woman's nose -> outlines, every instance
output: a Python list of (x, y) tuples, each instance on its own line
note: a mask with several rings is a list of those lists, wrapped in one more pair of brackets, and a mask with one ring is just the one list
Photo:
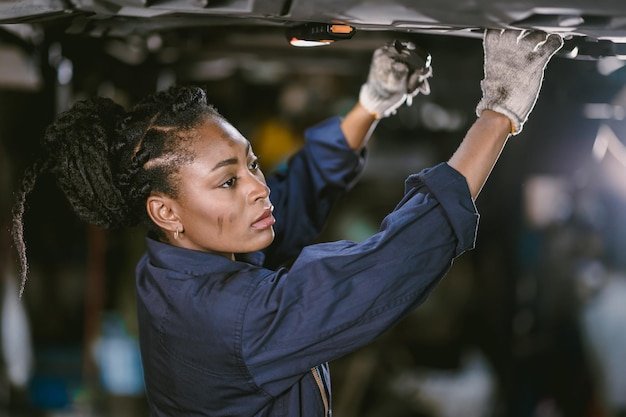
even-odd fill
[(260, 176), (250, 173), (250, 190), (249, 195), (252, 202), (253, 202), (259, 199), (264, 199), (268, 197), (270, 193), (270, 190), (266, 183), (264, 178), (262, 174)]

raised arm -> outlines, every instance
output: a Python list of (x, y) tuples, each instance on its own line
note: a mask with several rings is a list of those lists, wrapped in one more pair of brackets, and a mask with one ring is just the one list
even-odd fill
[(536, 31), (486, 30), (484, 38), (484, 78), (481, 84), (483, 96), (476, 109), (478, 119), (469, 130), (463, 141), (448, 163), (465, 177), (473, 199), (477, 197), (500, 154), (509, 136), (519, 134), (537, 99), (542, 83), (544, 70), (551, 57), (561, 48), (563, 41), (559, 35)]
[(370, 113), (358, 102), (348, 113), (343, 119), (340, 126), (348, 144), (351, 148), (357, 151), (361, 150), (367, 143), (378, 121), (373, 114)]
[[(477, 197), (497, 160), (509, 136), (519, 134), (537, 99), (542, 83), (544, 70), (551, 57), (561, 48), (563, 41), (559, 35), (536, 31), (500, 30), (486, 30), (484, 38), (484, 78), (481, 84), (483, 95), (476, 109), (478, 118), (469, 130), (461, 144), (448, 163), (465, 177), (473, 199)], [(395, 113), (396, 109), (418, 93), (430, 94), (428, 79), (431, 75), (430, 57), (410, 43), (395, 42), (374, 51), (367, 82), (362, 86), (358, 102), (342, 121), (341, 128), (350, 147), (358, 151), (365, 146), (378, 120)]]
[(498, 158), (511, 132), (511, 124), (508, 117), (490, 110), (485, 110), (469, 130), (461, 144), (447, 163), (457, 170), (466, 178), (472, 199), (476, 199)]

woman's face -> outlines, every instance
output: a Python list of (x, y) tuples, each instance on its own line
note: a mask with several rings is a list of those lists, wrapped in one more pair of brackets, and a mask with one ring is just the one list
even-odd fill
[(183, 231), (172, 243), (179, 246), (195, 250), (215, 253), (231, 258), (236, 253), (242, 253), (260, 250), (268, 246), (274, 239), (273, 225), (275, 220), (272, 215), (273, 207), (269, 198), (270, 192), (249, 142), (231, 125), (225, 121), (209, 121), (198, 128), (198, 138), (193, 141), (192, 150), (194, 157), (193, 163), (182, 165), (179, 172), (180, 185), (178, 197), (175, 202)]

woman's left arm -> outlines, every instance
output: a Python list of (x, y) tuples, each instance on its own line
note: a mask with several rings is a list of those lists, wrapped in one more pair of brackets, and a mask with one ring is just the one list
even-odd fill
[[(378, 121), (395, 113), (398, 107), (411, 100), (418, 93), (428, 94), (430, 90), (427, 79), (431, 74), (430, 65), (417, 58), (416, 49), (411, 45), (396, 42), (379, 48), (374, 51), (367, 80), (361, 87), (358, 103), (342, 118), (334, 118), (307, 131), (307, 145), (290, 159), (287, 170), (279, 173), (267, 181), (272, 191), (271, 199), (276, 208), (274, 213), (277, 220), (275, 227), (276, 238), (271, 246), (265, 250), (265, 266), (272, 269), (299, 253), (304, 246), (312, 243), (321, 231), (333, 205), (343, 193), (351, 188), (363, 169), (365, 148)], [(414, 66), (412, 62), (423, 63), (423, 66)]]
[(376, 126), (378, 119), (366, 110), (360, 102), (357, 103), (342, 120), (340, 126), (349, 147), (358, 152), (362, 150), (367, 144), (372, 133)]

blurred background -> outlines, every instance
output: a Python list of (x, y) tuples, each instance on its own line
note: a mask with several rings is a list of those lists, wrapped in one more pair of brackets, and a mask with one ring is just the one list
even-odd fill
[[(88, 20), (57, 21), (43, 12), (40, 25), (16, 21), (0, 24), (0, 345), (0, 416), (147, 416), (135, 316), (134, 266), (144, 250), (143, 230), (104, 231), (78, 222), (51, 178), (43, 176), (29, 199), (24, 224), (31, 273), (22, 299), (18, 299), (17, 262), (10, 235), (11, 207), (24, 169), (38, 157), (38, 142), (48, 123), (77, 100), (96, 94), (110, 97), (128, 107), (146, 94), (183, 82), (203, 85), (217, 109), (252, 142), (267, 174), (280, 165), (302, 144), (304, 129), (331, 116), (344, 114), (357, 100), (374, 48), (394, 39), (411, 40), (432, 55), (431, 95), (415, 97), (414, 103), (379, 124), (372, 141), (366, 170), (359, 184), (340, 202), (320, 240), (363, 238), (375, 232), (382, 219), (401, 198), (405, 176), (449, 158), (475, 117), (474, 108), (480, 98), (483, 59), (480, 32), (464, 36), (389, 30), (358, 31), (351, 39), (320, 48), (296, 48), (288, 45), (283, 28), (235, 24), (225, 18), (220, 26), (169, 29), (166, 24), (137, 36), (127, 25), (114, 36), (93, 35), (99, 26)], [(335, 417), (492, 417), (626, 417), (626, 197), (626, 67), (618, 55), (597, 53), (591, 58), (573, 59), (568, 48), (547, 67), (542, 93), (522, 134), (512, 137), (477, 202), (481, 217), (476, 249), (458, 258), (449, 274), (422, 307), (372, 345), (332, 363)]]

